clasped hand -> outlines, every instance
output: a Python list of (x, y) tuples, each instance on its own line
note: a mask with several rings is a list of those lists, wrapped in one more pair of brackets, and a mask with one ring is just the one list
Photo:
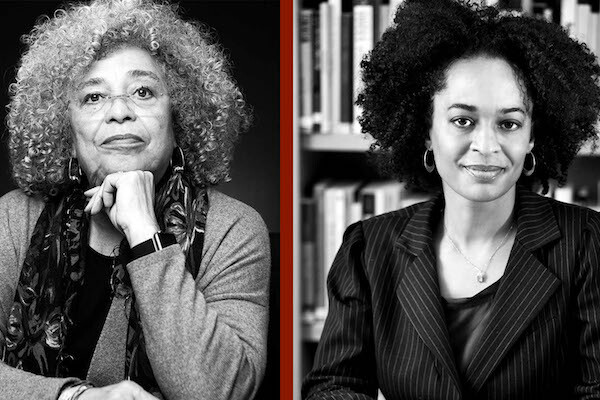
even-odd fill
[(84, 210), (94, 216), (104, 210), (114, 227), (124, 234), (130, 246), (132, 247), (152, 237), (152, 235), (160, 229), (158, 225), (154, 211), (154, 176), (150, 171), (135, 171), (119, 172), (107, 175), (101, 185), (90, 189), (83, 193), (90, 199)]

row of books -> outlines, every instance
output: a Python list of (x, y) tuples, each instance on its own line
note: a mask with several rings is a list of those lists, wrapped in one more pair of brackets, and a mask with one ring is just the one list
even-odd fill
[(360, 128), (355, 117), (361, 111), (353, 104), (361, 82), (359, 64), (362, 59), (373, 47), (375, 42), (392, 22), (395, 11), (403, 0), (329, 0), (320, 2), (304, 1), (299, 23), (300, 92), (300, 126), (305, 131), (348, 133), (360, 133)]
[[(360, 108), (354, 104), (361, 85), (360, 62), (373, 47), (375, 42), (392, 23), (396, 10), (403, 0), (305, 0), (299, 16), (300, 127), (304, 133), (331, 133), (342, 134), (361, 133), (357, 118), (360, 113)], [(574, 38), (586, 43), (595, 54), (600, 53), (600, 0), (560, 0), (560, 23), (567, 28)], [(553, 21), (555, 13), (551, 5), (556, 2), (544, 1), (520, 0), (520, 11)], [(507, 1), (489, 0), (478, 1), (487, 5), (506, 6)], [(508, 5), (514, 6), (514, 1), (509, 1)]]
[(561, 0), (561, 14), (560, 23), (569, 30), (570, 35), (581, 42), (585, 43), (590, 50), (596, 55), (600, 54), (600, 0)]
[[(318, 340), (328, 309), (326, 279), (337, 252), (341, 246), (345, 229), (354, 222), (409, 206), (428, 199), (430, 195), (416, 193), (406, 190), (403, 184), (393, 181), (382, 181), (368, 182), (324, 180), (313, 185), (312, 197), (303, 198), (301, 202), (301, 265), (302, 315), (303, 325), (309, 328), (305, 334), (309, 340)], [(600, 183), (599, 181), (598, 194), (594, 196), (590, 187), (582, 186), (576, 188), (570, 185), (560, 188), (553, 186), (547, 196), (565, 202), (589, 207), (596, 210), (600, 210), (599, 202), (594, 199), (600, 197)]]
[(302, 199), (301, 206), (302, 223), (301, 230), (302, 251), (301, 255), (302, 287), (302, 294), (304, 314), (304, 321), (308, 323), (324, 319), (327, 313), (326, 278), (336, 254), (342, 243), (343, 235), (347, 227), (355, 222), (391, 211), (396, 210), (427, 199), (427, 195), (419, 195), (406, 191), (403, 184), (393, 181), (378, 181), (370, 182), (325, 180), (314, 184), (312, 197)]

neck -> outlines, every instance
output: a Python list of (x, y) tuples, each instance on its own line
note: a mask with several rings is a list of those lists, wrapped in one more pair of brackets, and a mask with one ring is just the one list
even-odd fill
[(108, 217), (104, 212), (99, 212), (101, 213), (92, 216), (90, 220), (89, 233), (89, 244), (92, 249), (101, 254), (108, 256), (118, 255), (113, 252), (125, 236), (115, 228)]
[(477, 202), (466, 199), (449, 188), (444, 187), (444, 194), (445, 202), (444, 223), (451, 237), (457, 242), (463, 245), (468, 246), (475, 244), (483, 244), (491, 241), (499, 236), (503, 237), (512, 225), (516, 191), (515, 186), (498, 199), (488, 202)]

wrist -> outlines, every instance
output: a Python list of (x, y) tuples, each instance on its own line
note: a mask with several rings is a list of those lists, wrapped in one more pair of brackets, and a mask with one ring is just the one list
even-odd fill
[(170, 246), (177, 243), (177, 241), (174, 235), (169, 233), (165, 233), (158, 231), (149, 239), (145, 241), (140, 243), (129, 250), (129, 262), (147, 255), (161, 250), (166, 247)]
[(75, 400), (79, 399), (82, 394), (87, 390), (94, 386), (86, 382), (75, 384), (67, 387), (62, 390), (57, 400)]
[(131, 229), (123, 230), (129, 245), (132, 248), (150, 239), (158, 232), (160, 232), (160, 227), (155, 223), (150, 223)]

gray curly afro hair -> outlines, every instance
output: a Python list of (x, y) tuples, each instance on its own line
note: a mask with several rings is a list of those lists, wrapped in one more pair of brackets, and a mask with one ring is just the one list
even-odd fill
[(212, 185), (229, 180), (229, 172), (234, 143), (241, 132), (247, 129), (250, 123), (250, 114), (240, 91), (230, 74), (230, 64), (208, 28), (198, 23), (185, 21), (179, 16), (177, 6), (162, 2), (142, 0), (95, 0), (88, 4), (74, 4), (56, 11), (53, 17), (44, 17), (23, 40), (28, 47), (22, 56), (15, 81), (9, 88), (11, 100), (8, 106), (7, 124), (10, 134), (9, 147), (14, 179), (19, 187), (30, 195), (56, 195), (64, 191), (68, 182), (67, 168), (72, 151), (72, 133), (68, 111), (68, 95), (76, 79), (86, 72), (92, 63), (118, 48), (127, 45), (136, 46), (150, 52), (164, 71), (169, 88), (176, 141), (185, 154), (186, 166), (196, 185)]

